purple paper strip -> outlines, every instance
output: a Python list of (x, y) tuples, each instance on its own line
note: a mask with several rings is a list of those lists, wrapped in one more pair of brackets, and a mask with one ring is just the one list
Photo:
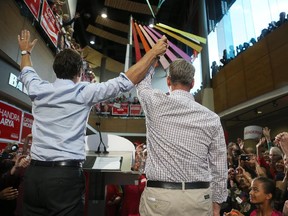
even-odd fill
[[(178, 58), (168, 49), (167, 48), (166, 54), (172, 62), (173, 61)], [(157, 36), (156, 36), (145, 26), (143, 26), (144, 28), (153, 39), (156, 43), (158, 39)]]
[[(170, 47), (184, 59), (190, 62), (191, 62), (191, 57), (184, 52), (179, 48), (171, 42), (168, 39), (168, 43)], [(150, 30), (160, 38), (162, 37), (162, 35), (153, 29), (154, 28), (148, 27)]]

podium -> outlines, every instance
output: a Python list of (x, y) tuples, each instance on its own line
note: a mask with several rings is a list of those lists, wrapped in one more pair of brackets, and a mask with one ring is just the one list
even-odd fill
[[(96, 153), (94, 151), (98, 149), (99, 135), (95, 134), (86, 136), (86, 160), (83, 166), (83, 168), (86, 178), (85, 211), (85, 216), (105, 215), (105, 192), (106, 185), (111, 184), (123, 185), (134, 184), (137, 182), (140, 174), (139, 172), (131, 171), (131, 168), (134, 162), (135, 148), (132, 142), (122, 137), (105, 133), (102, 133), (102, 138), (104, 143), (106, 147), (110, 154)], [(98, 166), (94, 166), (97, 159), (101, 162), (103, 158), (106, 163), (111, 163), (115, 162), (113, 158), (121, 159), (120, 165), (119, 167), (109, 166), (108, 168), (104, 166), (102, 169)], [(104, 159), (108, 159), (107, 161)]]

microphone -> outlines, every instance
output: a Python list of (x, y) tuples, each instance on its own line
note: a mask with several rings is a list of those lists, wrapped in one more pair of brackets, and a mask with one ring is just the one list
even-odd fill
[(100, 151), (100, 147), (102, 143), (104, 149), (103, 154), (107, 154), (110, 152), (108, 152), (104, 143), (102, 139), (102, 135), (100, 129), (100, 122), (96, 122), (96, 125), (98, 129), (97, 131), (99, 132), (100, 143), (99, 144), (96, 152), (94, 153), (98, 154), (103, 153)]

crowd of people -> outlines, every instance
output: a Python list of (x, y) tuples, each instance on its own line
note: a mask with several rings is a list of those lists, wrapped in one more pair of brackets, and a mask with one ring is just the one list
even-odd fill
[(226, 212), (226, 215), (278, 215), (287, 215), (288, 211), (286, 202), (288, 195), (287, 185), (288, 175), (288, 167), (286, 159), (287, 155), (288, 139), (288, 133), (284, 132), (277, 135), (273, 142), (270, 133), (270, 129), (267, 127), (263, 127), (263, 137), (261, 137), (255, 147), (256, 148), (246, 147), (243, 139), (238, 139), (237, 142), (230, 142), (227, 147), (227, 158), (229, 167), (227, 185), (229, 191), (227, 201), (222, 206), (222, 213)]
[(286, 12), (283, 12), (279, 13), (279, 20), (270, 22), (267, 27), (261, 30), (261, 34), (257, 37), (257, 41), (255, 38), (251, 38), (249, 42), (244, 42), (235, 47), (232, 45), (230, 45), (228, 50), (226, 49), (223, 50), (223, 55), (221, 59), (220, 60), (221, 65), (218, 65), (216, 61), (213, 61), (211, 66), (211, 70), (212, 78), (226, 65), (236, 57), (240, 54), (244, 52), (256, 43), (264, 38), (269, 34), (282, 25), (286, 22), (288, 21), (288, 14), (286, 18)]
[(0, 158), (0, 203), (1, 215), (10, 216), (21, 215), (22, 198), (23, 192), (22, 194), (22, 189), (23, 175), (26, 168), (30, 164), (29, 149), (29, 142), (32, 137), (30, 133), (25, 139), (23, 146), (23, 148), (19, 148), (17, 144), (12, 143), (8, 143), (1, 153)]
[[(7, 210), (8, 202), (12, 206), (5, 215), (14, 216), (19, 198), (18, 189), (24, 174), (22, 215), (84, 215), (85, 180), (82, 165), (86, 157), (84, 138), (87, 118), (92, 107), (98, 103), (115, 97), (121, 93), (128, 92), (135, 86), (142, 107), (145, 113), (147, 137), (146, 144), (136, 148), (136, 153), (141, 153), (142, 157), (136, 154), (134, 168), (145, 173), (139, 180), (139, 187), (124, 187), (123, 192), (116, 186), (109, 187), (112, 196), (107, 196), (107, 206), (120, 205), (126, 210), (132, 207), (142, 216), (155, 215), (175, 216), (208, 215), (218, 216), (223, 215), (288, 215), (287, 171), (288, 139), (288, 132), (279, 133), (272, 142), (269, 128), (263, 127), (263, 136), (254, 148), (245, 146), (245, 141), (239, 139), (226, 145), (223, 129), (218, 115), (196, 102), (190, 91), (194, 85), (195, 68), (191, 63), (179, 58), (170, 64), (166, 79), (169, 94), (152, 88), (152, 79), (158, 58), (166, 52), (168, 46), (166, 36), (162, 37), (142, 59), (119, 76), (104, 83), (81, 82), (81, 77), (83, 62), (79, 53), (71, 49), (65, 49), (56, 55), (53, 66), (57, 79), (52, 83), (42, 80), (33, 68), (30, 56), (37, 40), (31, 40), (29, 31), (23, 30), (18, 37), (18, 42), (21, 52), (20, 79), (28, 90), (28, 96), (33, 100), (32, 109), (34, 120), (32, 128), (32, 144), (29, 156), (26, 148), (22, 155), (12, 152), (12, 147), (6, 151), (9, 157), (2, 159), (0, 198), (3, 209)], [(137, 194), (137, 203), (132, 206), (130, 200), (136, 200), (133, 194), (136, 190)], [(120, 212), (110, 208), (114, 214)], [(129, 215), (129, 210), (121, 215)]]
[[(233, 216), (238, 215), (252, 216), (257, 215), (288, 215), (288, 189), (288, 167), (287, 163), (288, 145), (288, 133), (284, 132), (277, 135), (273, 142), (270, 133), (270, 129), (267, 127), (263, 127), (263, 137), (260, 138), (255, 148), (247, 147), (242, 139), (238, 138), (236, 142), (230, 142), (227, 146), (227, 154), (228, 176), (227, 182), (228, 194), (227, 200), (221, 204), (221, 215)], [(19, 149), (15, 151), (12, 144), (9, 143), (1, 155), (0, 171), (1, 175), (0, 184), (0, 200), (1, 212), (8, 216), (21, 215), (19, 205), (23, 191), (18, 191), (23, 180), (23, 172), (30, 162), (26, 151), (19, 154)], [(141, 195), (144, 190), (147, 181), (144, 170), (147, 153), (146, 145), (143, 143), (136, 143), (135, 160), (132, 169), (134, 171), (139, 171), (141, 174), (137, 185), (107, 185), (106, 208), (106, 216), (117, 216), (140, 215), (139, 211), (140, 199)], [(27, 136), (24, 148), (27, 149), (28, 140), (31, 139), (31, 134)]]
[[(284, 132), (277, 135), (272, 142), (270, 134), (270, 129), (264, 126), (262, 136), (254, 148), (246, 146), (244, 140), (238, 138), (236, 142), (230, 142), (227, 146), (227, 157), (228, 175), (227, 182), (228, 196), (226, 201), (221, 204), (221, 208), (220, 215), (233, 216), (237, 215), (242, 216), (271, 215), (275, 216), (288, 215), (288, 201), (286, 201), (288, 197), (288, 166), (286, 157), (288, 152), (288, 133)], [(147, 154), (147, 148), (142, 148), (144, 144), (136, 146), (136, 156), (133, 170), (141, 171), (141, 177), (142, 183), (139, 183), (139, 186), (131, 185), (122, 186), (120, 192), (117, 189), (117, 195), (119, 192), (119, 202), (115, 202), (113, 206), (109, 205), (106, 199), (106, 216), (119, 216), (140, 215), (138, 207), (139, 207), (141, 194), (144, 190), (147, 181), (143, 167), (140, 169), (141, 160), (146, 160)], [(120, 186), (110, 185), (109, 189), (111, 193), (111, 188), (118, 188)], [(131, 202), (123, 201), (132, 196)], [(127, 205), (133, 210), (127, 212)], [(114, 209), (113, 214), (111, 214), (111, 209)], [(143, 150), (146, 154), (143, 157)], [(143, 179), (145, 180), (143, 185)]]

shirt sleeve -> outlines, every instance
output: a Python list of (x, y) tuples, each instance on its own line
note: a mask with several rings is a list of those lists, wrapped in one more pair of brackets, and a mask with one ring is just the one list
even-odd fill
[(41, 80), (37, 73), (36, 72), (32, 67), (26, 66), (22, 69), (22, 70), (18, 78), (26, 87), (29, 87), (29, 84), (32, 82), (30, 81), (37, 80)]
[(147, 111), (146, 108), (145, 103), (147, 103), (149, 101), (150, 95), (153, 91), (152, 86), (152, 78), (154, 74), (154, 69), (155, 68), (151, 67), (150, 68), (144, 79), (136, 85), (137, 94), (142, 107), (145, 113)]
[(111, 79), (105, 82), (99, 83), (90, 83), (82, 89), (81, 94), (83, 97), (85, 102), (90, 103), (90, 105), (92, 105), (99, 102), (104, 101), (110, 98), (115, 97), (119, 94), (131, 90), (134, 86), (134, 85), (124, 73), (120, 73), (118, 77)]
[(212, 178), (211, 183), (212, 197), (212, 201), (214, 202), (221, 203), (226, 201), (228, 195), (227, 184), (228, 175), (227, 160), (227, 151), (223, 130), (221, 125), (219, 121), (219, 125), (215, 132), (214, 139), (213, 137), (212, 142), (209, 151), (209, 161), (211, 172)]
[[(33, 68), (29, 66), (25, 66), (22, 70), (18, 78), (24, 85), (30, 98), (33, 100), (33, 98), (37, 96), (37, 94), (39, 91), (39, 87), (43, 85), (42, 84), (50, 84), (48, 81), (42, 80)], [(44, 85), (43, 87), (45, 88)]]

